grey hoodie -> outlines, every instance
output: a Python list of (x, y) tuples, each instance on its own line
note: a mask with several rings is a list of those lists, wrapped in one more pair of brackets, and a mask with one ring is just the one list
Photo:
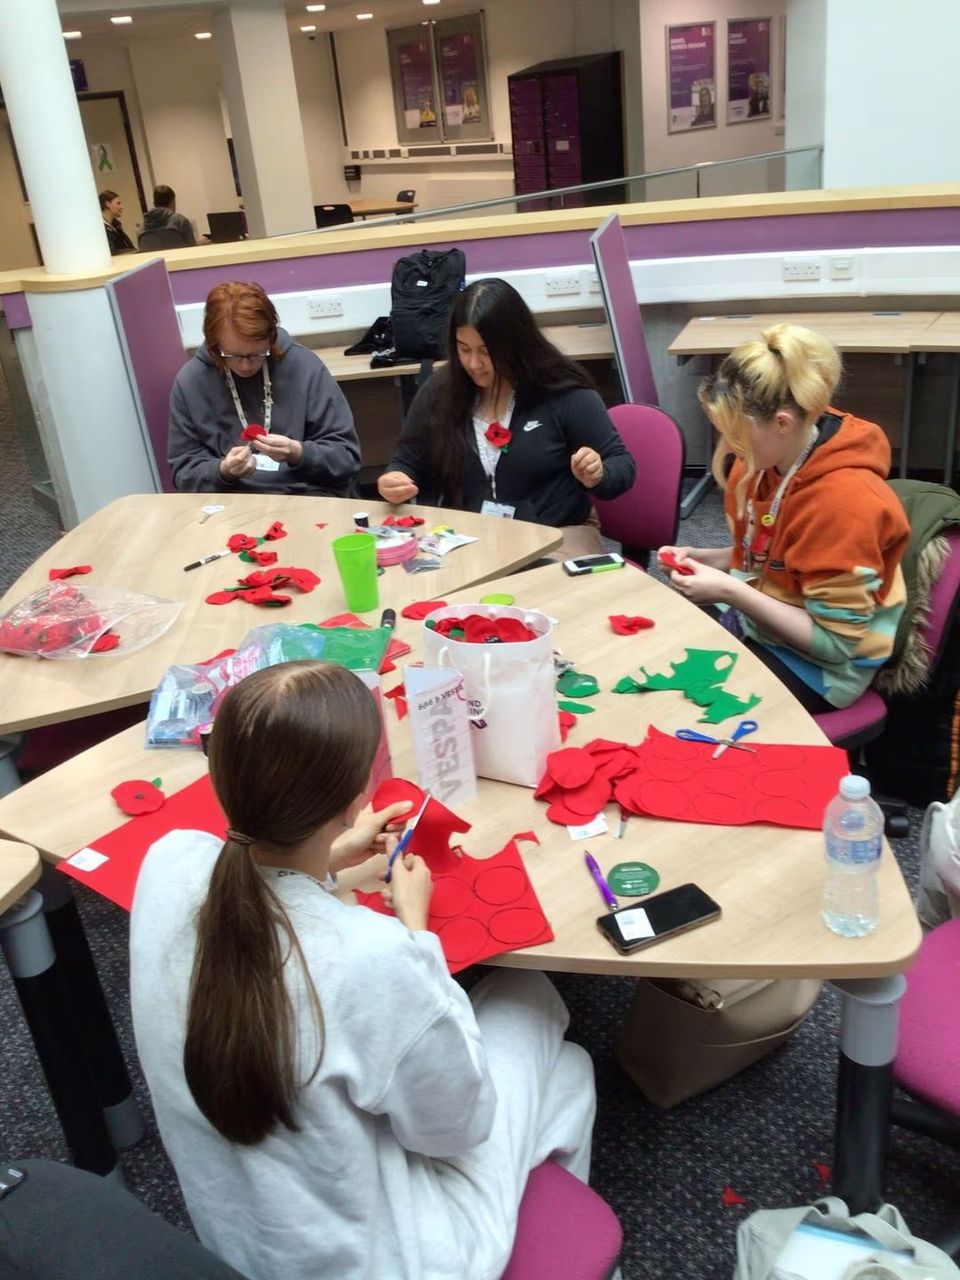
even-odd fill
[[(226, 381), (204, 344), (178, 373), (171, 392), (168, 444), (168, 458), (177, 490), (189, 492), (273, 492), (351, 497), (361, 462), (360, 448), (349, 405), (325, 365), (310, 350), (293, 342), (288, 333), (280, 328), (276, 341), (283, 358), (269, 360), (273, 402), (271, 432), (303, 441), (303, 458), (296, 468), (282, 463), (278, 471), (257, 470), (241, 481), (225, 482), (219, 474), (219, 462), (232, 447), (242, 444), (242, 429)], [(234, 378), (248, 424), (263, 424), (263, 375), (261, 371), (251, 376)]]
[(189, 219), (184, 215), (173, 211), (168, 208), (155, 206), (145, 213), (143, 224), (140, 230), (140, 235), (146, 232), (162, 229), (166, 229), (176, 232), (181, 238), (184, 247), (194, 246), (196, 242), (193, 227)]

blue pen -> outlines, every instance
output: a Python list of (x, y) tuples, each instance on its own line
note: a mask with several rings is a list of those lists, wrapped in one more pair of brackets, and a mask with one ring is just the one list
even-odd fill
[(616, 910), (618, 906), (617, 900), (613, 894), (598, 864), (591, 854), (587, 851), (584, 855), (586, 865), (609, 909)]
[(391, 883), (393, 866), (398, 857), (401, 857), (409, 845), (418, 823), (424, 812), (431, 797), (428, 791), (424, 797), (421, 807), (413, 818), (409, 822), (403, 834), (389, 857), (385, 879), (385, 883)]

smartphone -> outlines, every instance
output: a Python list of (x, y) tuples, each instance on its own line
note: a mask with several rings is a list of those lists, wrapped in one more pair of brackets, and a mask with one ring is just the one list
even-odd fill
[(719, 905), (696, 884), (688, 883), (648, 898), (641, 904), (620, 908), (596, 919), (598, 927), (620, 954), (628, 954), (716, 919), (722, 914)]
[(624, 557), (616, 553), (603, 553), (574, 558), (563, 562), (564, 571), (571, 576), (576, 576), (615, 569), (623, 567), (625, 563)]

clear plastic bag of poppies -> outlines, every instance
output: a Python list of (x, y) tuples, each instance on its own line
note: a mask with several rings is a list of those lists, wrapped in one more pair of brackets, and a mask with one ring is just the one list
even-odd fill
[(55, 581), (21, 601), (0, 617), (0, 651), (24, 656), (65, 660), (109, 655), (124, 656), (142, 649), (163, 635), (174, 623), (183, 607), (181, 603), (118, 588), (92, 586), (79, 588), (62, 581)]
[(273, 624), (255, 628), (247, 633), (237, 650), (228, 650), (202, 663), (175, 665), (167, 669), (152, 696), (147, 721), (147, 746), (201, 746), (201, 734), (209, 730), (226, 691), (253, 672), (263, 668), (301, 659), (332, 661), (356, 671), (378, 671), (392, 635), (390, 628), (319, 627), (312, 624)]

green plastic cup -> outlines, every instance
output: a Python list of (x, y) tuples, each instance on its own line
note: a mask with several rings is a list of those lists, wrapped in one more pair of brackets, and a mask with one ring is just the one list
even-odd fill
[(362, 613), (376, 609), (380, 605), (377, 578), (376, 539), (373, 535), (365, 533), (352, 533), (332, 540), (332, 548), (343, 588), (347, 606), (352, 612)]

